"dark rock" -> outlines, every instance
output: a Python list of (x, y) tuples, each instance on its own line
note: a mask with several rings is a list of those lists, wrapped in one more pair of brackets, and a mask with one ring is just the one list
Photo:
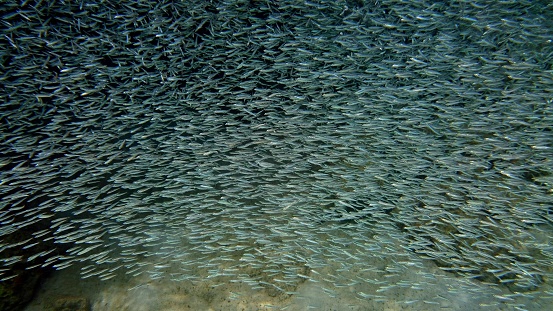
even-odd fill
[(55, 301), (50, 309), (52, 311), (90, 311), (90, 304), (87, 298), (81, 297), (62, 297), (55, 300)]

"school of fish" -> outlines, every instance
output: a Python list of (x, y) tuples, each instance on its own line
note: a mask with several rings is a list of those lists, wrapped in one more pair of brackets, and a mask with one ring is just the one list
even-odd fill
[[(198, 282), (209, 279), (245, 284), (277, 294), (293, 295), (299, 283), (319, 282), (330, 296), (335, 288), (348, 287), (362, 299), (390, 300), (386, 292), (393, 288), (423, 289), (424, 283), (402, 279), (403, 271), (435, 266), (448, 277), (467, 280), (465, 291), (483, 299), (490, 310), (538, 310), (553, 300), (553, 6), (545, 1), (413, 1), (313, 0), (253, 1), (245, 0), (197, 1), (8, 1), (2, 5), (0, 65), (0, 197), (0, 280), (14, 279), (14, 267), (62, 269), (79, 263), (83, 278), (113, 279), (118, 273)], [(445, 303), (438, 297), (432, 301), (404, 300), (404, 305), (421, 307)], [(423, 276), (432, 283), (433, 274)]]

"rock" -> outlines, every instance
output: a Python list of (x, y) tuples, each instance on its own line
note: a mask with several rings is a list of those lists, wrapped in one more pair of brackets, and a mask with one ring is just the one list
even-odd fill
[(90, 311), (90, 304), (87, 298), (81, 297), (62, 297), (55, 300), (55, 301), (50, 309), (52, 311)]

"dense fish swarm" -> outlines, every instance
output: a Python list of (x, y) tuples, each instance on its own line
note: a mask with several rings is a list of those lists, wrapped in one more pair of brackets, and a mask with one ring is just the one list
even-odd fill
[[(373, 1), (351, 0), (321, 1), (145, 1), (7, 1), (2, 5), (1, 52), (1, 139), (0, 280), (9, 282), (19, 268), (82, 266), (82, 277), (114, 278), (118, 273), (197, 282), (207, 279), (250, 285), (277, 295), (293, 295), (299, 283), (316, 282), (332, 296), (334, 287), (349, 287), (361, 301), (397, 301), (413, 308), (448, 305), (445, 300), (419, 301), (387, 296), (388, 289), (416, 290), (431, 285), (435, 277), (426, 267), (438, 266), (448, 278), (466, 280), (466, 288), (451, 288), (448, 293), (467, 292), (491, 308), (540, 309), (552, 301), (553, 247), (553, 7), (546, 1)], [(426, 281), (403, 279), (404, 271), (418, 271)]]

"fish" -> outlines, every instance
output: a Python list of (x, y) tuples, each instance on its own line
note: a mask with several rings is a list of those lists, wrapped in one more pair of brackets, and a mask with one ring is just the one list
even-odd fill
[[(551, 279), (553, 254), (548, 238), (551, 228), (551, 139), (547, 133), (553, 118), (551, 106), (551, 33), (544, 4), (502, 2), (435, 4), (428, 6), (421, 1), (364, 3), (360, 1), (270, 1), (254, 8), (226, 1), (215, 4), (160, 1), (85, 6), (38, 2), (32, 10), (9, 4), (0, 38), (4, 41), (0, 119), (0, 196), (0, 282), (12, 280), (11, 268), (27, 263), (30, 271), (51, 265), (62, 270), (82, 263), (81, 277), (114, 280), (123, 275), (198, 281), (206, 278), (218, 285), (240, 282), (275, 295), (297, 295), (300, 284), (314, 283), (336, 298), (342, 288), (351, 289), (360, 304), (392, 302), (399, 290), (418, 292), (432, 288), (443, 275), (475, 286), (490, 306), (507, 302), (524, 309), (533, 307), (524, 298), (497, 292), (535, 293), (543, 301)], [(412, 297), (402, 299), (403, 306), (431, 306), (451, 303), (434, 297)], [(414, 282), (402, 273), (414, 270), (430, 283)], [(347, 277), (352, 271), (360, 271), (353, 281)], [(443, 290), (453, 297), (457, 292), (450, 288)]]

